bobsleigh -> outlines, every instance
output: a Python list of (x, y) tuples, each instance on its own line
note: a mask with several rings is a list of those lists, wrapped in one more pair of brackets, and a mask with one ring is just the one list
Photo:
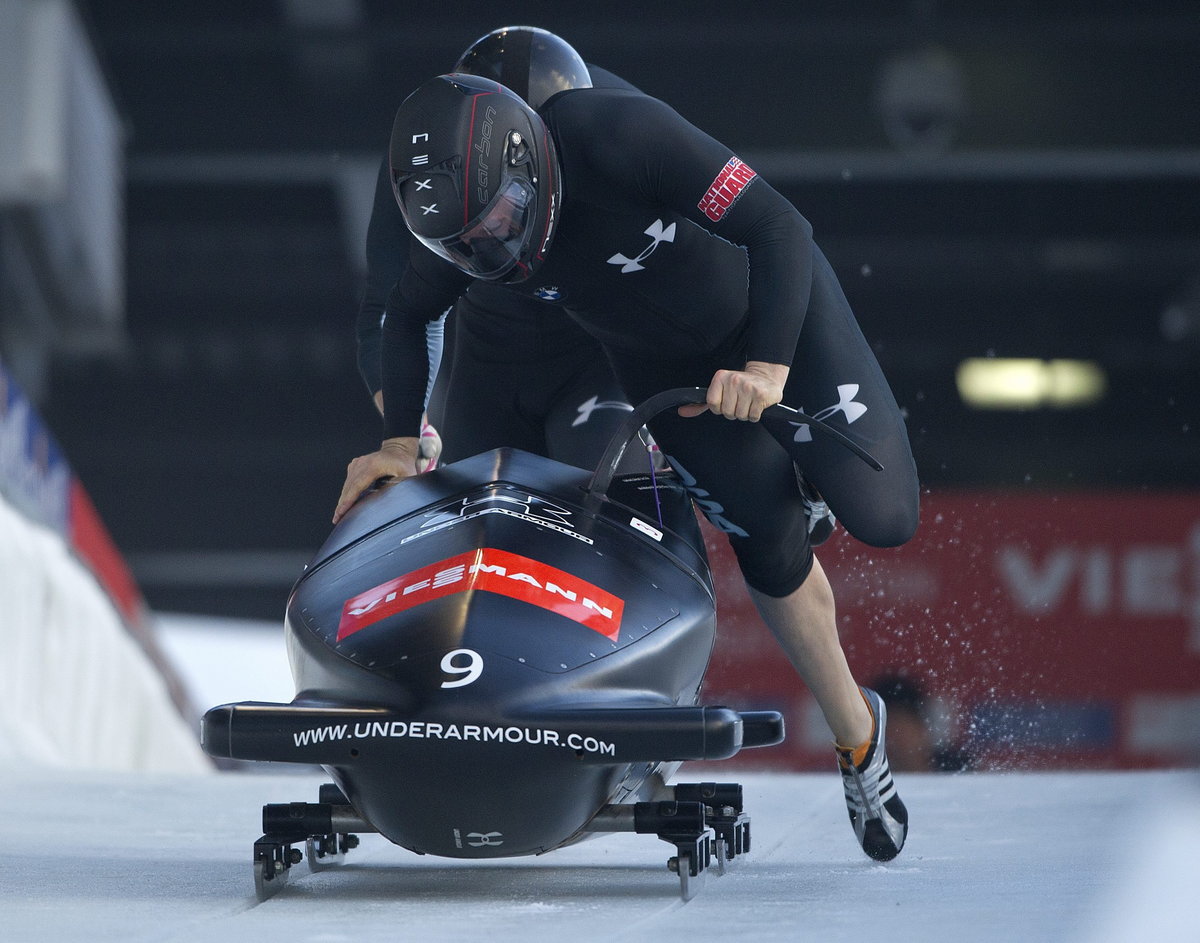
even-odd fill
[(362, 833), (375, 833), (418, 854), (477, 859), (542, 854), (602, 833), (629, 831), (655, 836), (675, 848), (668, 861), (684, 900), (693, 896), (709, 869), (719, 871), (750, 848), (750, 825), (738, 783), (667, 783), (681, 761), (715, 761), (783, 741), (782, 715), (697, 703), (716, 632), (714, 591), (700, 530), (689, 495), (669, 471), (617, 474), (622, 453), (648, 419), (663, 409), (704, 399), (703, 389), (661, 393), (629, 414), (593, 473), (510, 448), (490, 451), (372, 491), (336, 526), (299, 577), (287, 602), (283, 634), (297, 693), (290, 703), (241, 702), (214, 707), (202, 718), (202, 746), (216, 758), (320, 765), (334, 781), (319, 790), (318, 802), (267, 804), (253, 854), (256, 893), (264, 900), (285, 885), (291, 868), (306, 858), (313, 870), (340, 863)]

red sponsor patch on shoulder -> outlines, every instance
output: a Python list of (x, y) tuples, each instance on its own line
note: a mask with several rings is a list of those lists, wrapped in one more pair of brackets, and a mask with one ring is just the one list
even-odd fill
[(757, 176), (755, 171), (736, 157), (731, 157), (718, 174), (698, 204), (698, 208), (712, 221), (719, 221), (737, 200), (747, 185)]
[(495, 548), (483, 548), (443, 560), (384, 583), (346, 600), (340, 618), (337, 637), (339, 641), (391, 615), (444, 596), (474, 590), (479, 590), (503, 595), (549, 610), (581, 624), (615, 641), (618, 637), (624, 604), (622, 599), (584, 580), (542, 562)]

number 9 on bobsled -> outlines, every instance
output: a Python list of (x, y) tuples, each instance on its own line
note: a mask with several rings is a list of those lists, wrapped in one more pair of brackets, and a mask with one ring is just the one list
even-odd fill
[(287, 603), (284, 634), (297, 694), (289, 704), (242, 702), (213, 707), (202, 720), (203, 747), (214, 757), (320, 765), (334, 781), (322, 787), (317, 801), (264, 805), (262, 837), (254, 844), (255, 885), (260, 900), (275, 894), (304, 857), (315, 870), (336, 864), (357, 845), (357, 834), (374, 832), (418, 854), (479, 859), (540, 854), (607, 832), (629, 831), (656, 836), (675, 848), (667, 863), (688, 900), (712, 867), (719, 871), (750, 848), (750, 828), (739, 784), (667, 782), (681, 761), (717, 761), (783, 740), (783, 717), (775, 711), (745, 712), (697, 703), (716, 632), (714, 593), (701, 533), (689, 496), (674, 476), (647, 463), (645, 473), (616, 474), (623, 451), (655, 413), (684, 403), (703, 402), (704, 390), (685, 389), (656, 395), (627, 416), (593, 473), (514, 449), (496, 449), (372, 491), (336, 526), (298, 579)]

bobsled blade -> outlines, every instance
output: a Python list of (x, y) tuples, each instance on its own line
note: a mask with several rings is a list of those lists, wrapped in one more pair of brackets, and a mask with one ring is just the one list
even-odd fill
[(317, 872), (337, 867), (345, 862), (345, 851), (337, 834), (310, 836), (306, 839), (306, 857), (309, 869), (313, 872)]
[(728, 845), (723, 839), (718, 838), (715, 847), (715, 869), (718, 876), (725, 875), (729, 862), (728, 853)]
[(286, 884), (288, 872), (286, 870), (277, 875), (272, 871), (268, 874), (266, 863), (260, 858), (254, 862), (254, 882), (257, 899), (261, 902), (266, 900), (273, 896)]
[(294, 852), (289, 845), (267, 840), (266, 836), (255, 843), (253, 865), (256, 896), (260, 902), (268, 899), (280, 891), (287, 882)]
[(672, 859), (673, 869), (678, 871), (680, 882), (680, 893), (682, 901), (687, 902), (696, 896), (705, 884), (707, 869), (702, 862), (696, 862), (692, 856), (697, 852), (681, 850), (680, 854)]

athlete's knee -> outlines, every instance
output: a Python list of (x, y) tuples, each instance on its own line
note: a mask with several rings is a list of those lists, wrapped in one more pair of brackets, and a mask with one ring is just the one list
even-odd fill
[(790, 553), (777, 550), (765, 552), (752, 541), (733, 538), (729, 541), (734, 550), (744, 579), (748, 586), (766, 596), (780, 598), (791, 595), (805, 582), (813, 568), (814, 556), (811, 547), (805, 544), (802, 553)]
[(842, 524), (854, 538), (870, 546), (881, 548), (897, 547), (906, 543), (915, 535), (919, 522), (919, 501), (915, 497), (910, 501), (892, 501), (872, 509), (871, 514), (842, 517)]

